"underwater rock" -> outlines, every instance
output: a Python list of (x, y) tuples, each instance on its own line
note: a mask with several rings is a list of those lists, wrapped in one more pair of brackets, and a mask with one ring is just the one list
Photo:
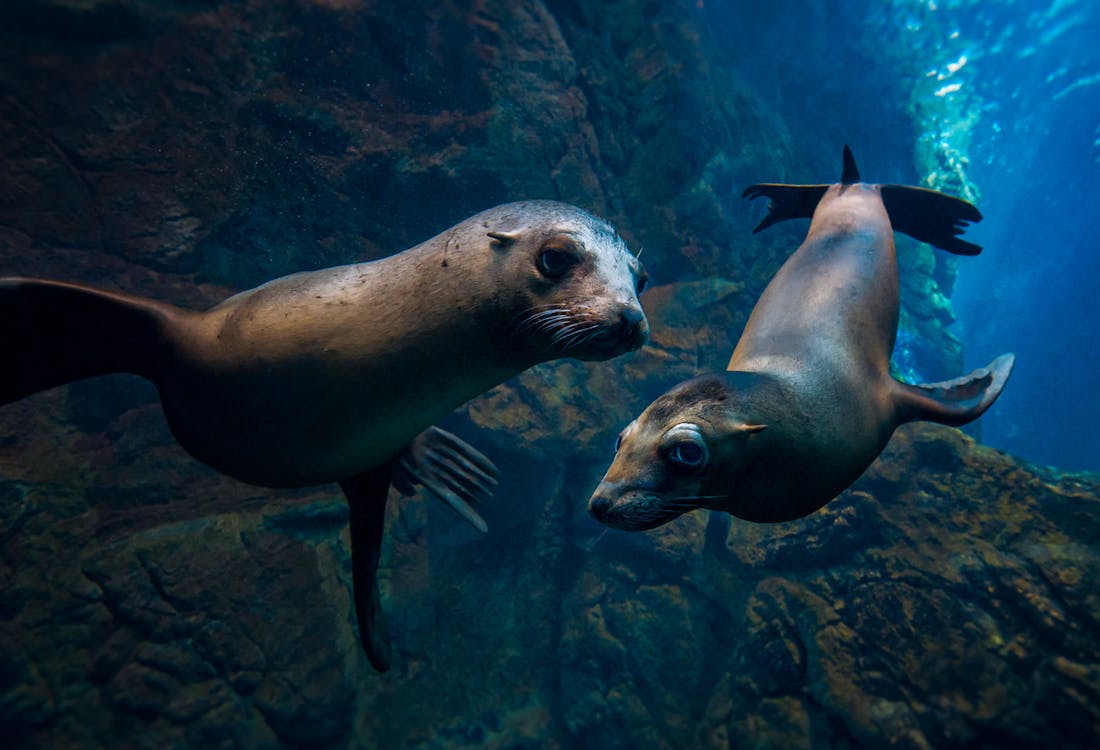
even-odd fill
[[(63, 413), (47, 407), (35, 430), (13, 442), (33, 457), (42, 434), (51, 435), (50, 472), (5, 458), (2, 590), (5, 647), (0, 700), (5, 731), (21, 747), (82, 745), (207, 747), (406, 746), (720, 747), (736, 736), (753, 745), (877, 747), (890, 740), (904, 747), (1026, 746), (1052, 739), (1064, 747), (1088, 747), (1097, 730), (1100, 600), (1097, 580), (1100, 480), (1023, 465), (950, 429), (923, 424), (904, 427), (856, 486), (822, 511), (788, 525), (760, 526), (696, 512), (645, 535), (603, 532), (582, 507), (605, 462), (614, 428), (601, 430), (598, 414), (621, 386), (616, 377), (585, 379), (584, 368), (567, 366), (506, 387), (530, 391), (492, 412), (476, 401), (453, 425), (510, 467), (485, 515), (492, 531), (481, 538), (437, 502), (417, 497), (393, 504), (380, 579), (400, 664), (385, 678), (371, 672), (355, 643), (343, 510), (333, 490), (255, 500), (252, 490), (206, 474), (181, 453), (166, 453), (147, 471), (178, 488), (150, 507), (109, 499), (128, 490), (141, 463), (136, 451), (114, 474), (98, 468), (105, 444), (65, 425)], [(698, 348), (663, 348), (693, 304), (729, 288), (712, 282), (656, 290), (668, 323), (627, 374), (638, 393), (662, 388), (696, 366)], [(155, 412), (139, 410), (143, 436), (149, 456), (169, 441)], [(569, 416), (593, 438), (567, 446), (551, 427)], [(518, 414), (530, 414), (539, 429), (515, 429)], [(729, 332), (704, 326), (701, 336), (727, 337)], [(86, 493), (87, 476), (95, 477), (95, 502)], [(502, 426), (477, 426), (490, 413)]]
[[(591, 667), (592, 652), (571, 667), (591, 673), (630, 676), (619, 693), (644, 696), (651, 681), (676, 686), (696, 699), (680, 702), (710, 706), (702, 721), (709, 737), (734, 737), (752, 727), (756, 737), (783, 737), (785, 746), (879, 746), (888, 740), (904, 747), (960, 747), (978, 741), (1027, 746), (1044, 732), (1073, 747), (1086, 747), (1099, 727), (1094, 710), (1082, 708), (1099, 694), (1094, 671), (1100, 651), (1090, 639), (1100, 621), (1096, 584), (1083, 573), (1098, 557), (1088, 545), (1100, 522), (1097, 478), (1041, 473), (974, 444), (955, 430), (916, 425), (899, 431), (888, 452), (849, 493), (806, 519), (778, 526), (729, 523), (723, 547), (704, 549), (692, 575), (679, 583), (686, 599), (658, 604), (638, 592), (657, 566), (645, 556), (595, 547), (584, 569), (604, 569), (599, 596), (604, 606), (621, 599), (637, 610), (621, 623), (601, 668)], [(684, 737), (678, 715), (648, 701), (647, 723), (657, 714), (669, 736)], [(571, 640), (582, 644), (607, 638), (606, 618), (589, 619), (585, 631)], [(659, 619), (674, 622), (683, 617), (676, 637), (651, 632), (647, 623)], [(702, 638), (710, 644), (703, 662), (684, 652), (685, 643)], [(651, 648), (680, 656), (671, 663), (652, 657)], [(763, 731), (761, 717), (783, 714), (768, 724), (784, 729)], [(689, 537), (682, 537), (684, 556), (695, 556)], [(1075, 519), (1065, 526), (1054, 519), (1067, 512)], [(1057, 717), (1042, 713), (1038, 706), (1058, 707)], [(616, 558), (632, 560), (629, 568), (611, 563)], [(596, 730), (587, 724), (581, 737)]]
[[(782, 67), (791, 46), (767, 42), (820, 20), (821, 3), (787, 4), (787, 27), (761, 27), (768, 3), (728, 9), (694, 2), (344, 3), (307, 0), (181, 3), (21, 0), (0, 6), (0, 154), (0, 263), (5, 271), (97, 282), (199, 308), (277, 274), (391, 254), (487, 206), (515, 198), (561, 198), (603, 213), (639, 249), (657, 284), (642, 298), (654, 326), (649, 346), (616, 366), (568, 363), (540, 366), (468, 405), (447, 424), (504, 468), (482, 538), (429, 497), (393, 502), (379, 578), (399, 659), (385, 677), (371, 671), (356, 646), (344, 511), (334, 488), (279, 493), (238, 484), (201, 467), (175, 445), (147, 383), (108, 378), (40, 395), (0, 411), (0, 734), (10, 748), (443, 748), (1090, 747), (1100, 733), (1100, 552), (1100, 480), (1020, 463), (944, 427), (904, 427), (858, 484), (819, 514), (770, 528), (697, 512), (644, 535), (604, 532), (583, 510), (622, 426), (670, 384), (724, 365), (758, 292), (799, 242), (798, 229), (752, 238), (753, 210), (737, 197), (746, 183), (833, 173), (834, 144), (867, 141), (866, 171), (908, 182), (912, 127), (893, 102), (889, 70), (857, 88), (825, 67), (815, 84), (823, 112), (876, 102), (861, 134), (792, 119), (795, 81), (765, 91), (754, 65)], [(928, 356), (953, 363), (945, 296), (912, 306)], [(916, 257), (901, 277), (916, 298), (941, 271)], [(868, 53), (820, 38), (819, 60)]]

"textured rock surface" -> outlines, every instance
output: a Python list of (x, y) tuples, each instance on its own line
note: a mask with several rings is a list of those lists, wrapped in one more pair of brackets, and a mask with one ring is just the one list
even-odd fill
[[(759, 3), (735, 12), (690, 2), (353, 4), (334, 0), (222, 3), (12, 0), (0, 7), (0, 271), (90, 281), (198, 307), (281, 273), (390, 254), (498, 201), (541, 196), (573, 201), (606, 215), (643, 254), (659, 285), (643, 299), (653, 321), (652, 345), (620, 363), (542, 365), (463, 408), (450, 424), (507, 469), (482, 538), (437, 504), (415, 497), (392, 507), (381, 579), (398, 656), (392, 673), (375, 675), (358, 650), (350, 608), (346, 518), (336, 487), (277, 493), (225, 480), (188, 458), (170, 438), (149, 385), (123, 375), (61, 389), (0, 409), (0, 734), (6, 747), (383, 747), (387, 748), (1088, 747), (1100, 731), (1100, 590), (1097, 586), (1100, 490), (1096, 479), (1020, 465), (947, 428), (907, 427), (855, 488), (820, 513), (793, 524), (763, 528), (696, 513), (648, 534), (604, 533), (582, 510), (620, 427), (672, 382), (724, 364), (755, 296), (800, 237), (796, 226), (750, 238), (757, 212), (735, 196), (753, 180), (816, 181), (834, 173), (840, 142), (851, 140), (869, 177), (911, 182), (912, 124), (885, 71), (857, 90), (844, 84), (844, 71), (865, 65), (878, 40), (798, 36), (821, 26), (815, 2), (776, 16)], [(958, 350), (946, 332), (950, 275), (916, 252), (906, 257), (907, 311), (928, 368), (957, 372)], [(792, 42), (819, 66), (813, 99), (787, 57)], [(830, 115), (808, 125), (796, 116), (803, 106)]]

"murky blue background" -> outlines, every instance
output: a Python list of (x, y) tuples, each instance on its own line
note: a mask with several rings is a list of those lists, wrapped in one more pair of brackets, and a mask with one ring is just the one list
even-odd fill
[[(1017, 353), (1016, 369), (1001, 399), (972, 430), (988, 444), (1033, 462), (1080, 470), (1100, 471), (1100, 442), (1095, 436), (1100, 410), (1096, 389), (1100, 319), (1097, 284), (1100, 258), (1095, 226), (1100, 208), (1100, 2), (1002, 2), (895, 0), (821, 8), (816, 13), (795, 15), (765, 4), (732, 4), (713, 11), (738, 19), (744, 35), (730, 41), (732, 63), (751, 71), (791, 122), (819, 131), (823, 150), (851, 139), (865, 179), (876, 182), (916, 181), (973, 199), (986, 219), (968, 230), (968, 238), (986, 248), (977, 259), (960, 259), (952, 301), (957, 321), (952, 331), (962, 340), (967, 368), (980, 367), (1005, 350)], [(897, 155), (899, 110), (912, 117), (918, 162), (914, 174), (884, 174), (880, 165)], [(908, 101), (898, 101), (898, 86), (886, 87), (887, 71), (903, 71), (912, 81)], [(790, 176), (803, 181), (834, 179), (835, 175), (813, 175), (794, 167)], [(936, 380), (956, 374), (919, 369), (916, 374)], [(908, 332), (899, 331), (899, 350)], [(926, 169), (935, 161), (939, 173)]]
[(1100, 4), (1092, 2), (974, 4), (951, 14), (958, 23), (958, 38), (941, 41), (946, 58), (957, 52), (968, 57), (960, 91), (978, 115), (972, 127), (969, 176), (979, 190), (986, 220), (972, 232), (987, 248), (981, 268), (962, 269), (954, 301), (969, 364), (977, 366), (987, 354), (1010, 349), (1018, 354), (1017, 370), (998, 407), (983, 417), (983, 441), (1036, 462), (1070, 468), (1100, 470), (1100, 440), (1096, 438), (1100, 412), (1096, 373), (1100, 370), (1100, 299), (1097, 281), (1100, 265), (1096, 225), (1100, 212)]

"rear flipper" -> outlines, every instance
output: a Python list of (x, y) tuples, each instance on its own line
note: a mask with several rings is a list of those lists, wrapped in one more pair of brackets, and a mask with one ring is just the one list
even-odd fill
[(378, 672), (385, 672), (391, 667), (392, 649), (382, 609), (377, 577), (392, 461), (339, 483), (349, 504), (349, 531), (351, 547), (353, 582), (353, 599), (361, 643), (371, 663)]
[(0, 278), (0, 344), (6, 353), (0, 371), (0, 405), (12, 402), (37, 392), (80, 379), (115, 372), (128, 372), (152, 378), (163, 355), (163, 332), (166, 320), (183, 312), (176, 308), (137, 297), (98, 290), (80, 285), (26, 278)]
[(497, 469), (491, 461), (455, 435), (432, 426), (415, 438), (398, 458), (340, 483), (349, 504), (349, 524), (351, 544), (354, 604), (361, 643), (372, 665), (379, 672), (388, 671), (392, 660), (392, 648), (384, 615), (377, 579), (389, 486), (391, 482), (403, 494), (412, 494), (415, 484), (420, 484), (443, 500), (466, 520), (484, 533), (488, 527), (473, 506), (489, 497), (496, 483)]
[(999, 396), (1012, 370), (1014, 363), (1014, 354), (1005, 354), (998, 357), (985, 367), (953, 380), (927, 384), (911, 385), (895, 381), (894, 399), (898, 410), (898, 422), (929, 421), (958, 426), (971, 422), (987, 410)]

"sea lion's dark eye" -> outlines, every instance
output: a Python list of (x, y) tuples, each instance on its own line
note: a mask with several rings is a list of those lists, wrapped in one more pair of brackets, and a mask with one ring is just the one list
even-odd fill
[(623, 435), (620, 433), (617, 437), (615, 444), (615, 453), (618, 453), (622, 445), (623, 441)]
[(708, 464), (709, 456), (706, 441), (698, 424), (685, 422), (674, 426), (662, 437), (659, 450), (660, 455), (671, 472), (682, 474), (698, 473)]
[(538, 257), (538, 267), (541, 273), (550, 278), (558, 278), (562, 276), (577, 263), (577, 258), (571, 253), (563, 249), (553, 247), (543, 248)]
[(705, 446), (693, 440), (684, 440), (673, 445), (667, 454), (668, 459), (676, 466), (685, 470), (697, 470), (705, 464), (707, 457)]
[(648, 276), (644, 275), (637, 280), (636, 287), (636, 294), (640, 295), (644, 291), (647, 286), (648, 282)]

